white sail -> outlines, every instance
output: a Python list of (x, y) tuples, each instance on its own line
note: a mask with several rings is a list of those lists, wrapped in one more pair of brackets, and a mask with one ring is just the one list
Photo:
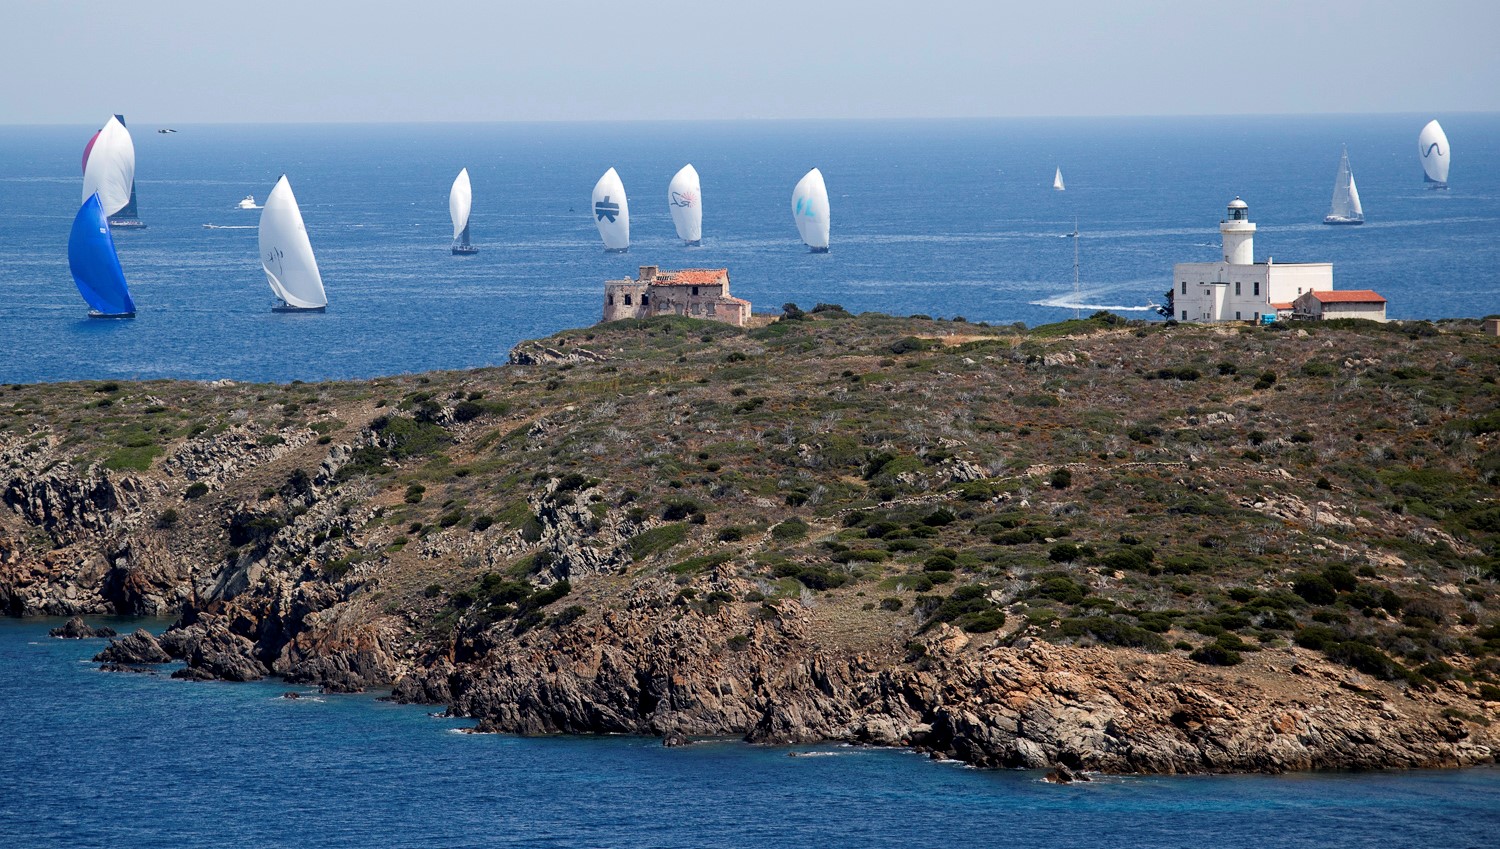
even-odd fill
[(116, 117), (112, 115), (92, 141), (84, 167), (82, 199), (86, 200), (98, 192), (106, 216), (116, 214), (129, 203), (134, 180), (135, 154), (131, 137), (128, 131)]
[(301, 309), (319, 309), (326, 306), (327, 300), (319, 271), (299, 208), (286, 176), (282, 175), (265, 202), (259, 226), (259, 245), (262, 264), (273, 293), (289, 307)]
[(1333, 190), (1329, 214), (1324, 219), (1325, 223), (1335, 224), (1348, 223), (1359, 223), (1363, 221), (1362, 208), (1360, 204), (1346, 148), (1342, 154)]
[(1065, 191), (1065, 185), (1061, 174), (1060, 167), (1056, 169), (1053, 185), (1053, 189), (1059, 191)]
[(470, 178), (465, 167), (460, 172), (456, 178), (450, 190), (449, 205), (453, 228), (453, 237), (456, 241), (468, 226), (472, 203), (472, 190)]
[(830, 238), (830, 211), (829, 198), (823, 175), (815, 168), (810, 171), (796, 184), (792, 196), (791, 204), (795, 222), (801, 237), (806, 244), (815, 251), (827, 251)]
[(687, 243), (695, 245), (701, 241), (702, 231), (702, 199), (700, 178), (693, 166), (689, 163), (676, 173), (670, 182), (668, 188), (669, 207), (678, 236)]
[(592, 209), (599, 232), (607, 250), (614, 251), (626, 251), (630, 245), (628, 205), (622, 181), (614, 168), (610, 168), (597, 182), (592, 194)]
[(1434, 119), (1424, 126), (1420, 133), (1418, 143), (1425, 181), (1446, 187), (1448, 180), (1450, 161), (1450, 151), (1447, 137), (1438, 121)]

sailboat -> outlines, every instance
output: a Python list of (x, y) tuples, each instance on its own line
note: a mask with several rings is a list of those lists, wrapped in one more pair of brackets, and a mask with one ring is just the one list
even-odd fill
[(1438, 121), (1434, 119), (1424, 126), (1419, 135), (1418, 144), (1425, 182), (1433, 184), (1432, 188), (1445, 189), (1447, 186), (1451, 153), (1447, 137)]
[(611, 167), (597, 182), (592, 193), (592, 208), (597, 227), (607, 252), (620, 253), (628, 251), (630, 245), (629, 216), (628, 204), (623, 184), (615, 169)]
[(460, 171), (451, 187), (449, 199), (450, 216), (454, 227), (452, 255), (470, 255), (478, 253), (478, 249), (470, 244), (469, 221), (472, 203), (472, 192), (471, 183), (466, 167)]
[(1336, 225), (1358, 225), (1363, 223), (1364, 219), (1359, 195), (1349, 163), (1346, 147), (1342, 154), (1333, 191), (1330, 212), (1323, 220), (1323, 224)]
[(693, 166), (688, 164), (678, 171), (669, 183), (668, 190), (669, 207), (677, 234), (689, 246), (701, 246), (702, 226), (702, 199), (700, 178)]
[(1065, 186), (1059, 166), (1056, 170), (1052, 187), (1055, 191), (1065, 191)]
[(274, 312), (325, 312), (327, 300), (320, 274), (297, 202), (286, 177), (282, 175), (266, 200), (259, 223), (259, 246), (261, 261), (269, 285), (278, 299)]
[(139, 220), (136, 202), (134, 175), (135, 171), (135, 154), (132, 139), (124, 124), (123, 116), (113, 115), (85, 146), (82, 162), (84, 179), (81, 200), (85, 200), (97, 193), (112, 227), (124, 229), (143, 229), (146, 225)]
[(112, 238), (105, 209), (97, 192), (84, 201), (75, 218), (68, 241), (68, 254), (70, 270), (81, 295), (90, 307), (89, 318), (134, 318), (135, 309)]
[(823, 176), (817, 168), (813, 168), (794, 187), (791, 203), (795, 223), (801, 237), (813, 253), (827, 253), (829, 249), (830, 229), (830, 212), (829, 197)]

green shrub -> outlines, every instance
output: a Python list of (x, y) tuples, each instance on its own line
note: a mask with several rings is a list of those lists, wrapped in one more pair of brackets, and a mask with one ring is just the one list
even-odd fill
[(664, 525), (644, 531), (630, 539), (630, 548), (633, 560), (640, 561), (654, 554), (665, 551), (682, 542), (686, 538), (687, 527), (685, 523), (678, 522)]
[(1066, 468), (1057, 468), (1051, 474), (1049, 480), (1050, 485), (1055, 489), (1065, 489), (1071, 486), (1072, 482), (1072, 474), (1070, 470)]
[(881, 609), (893, 612), (901, 610), (904, 604), (902, 599), (895, 597), (887, 597), (880, 602)]
[(200, 480), (189, 485), (184, 492), (184, 498), (191, 500), (199, 498), (205, 495), (209, 492), (209, 486)]
[(773, 527), (771, 531), (773, 538), (779, 541), (790, 541), (800, 539), (806, 536), (810, 528), (806, 522), (797, 517), (791, 517)]
[(1322, 574), (1304, 573), (1295, 577), (1293, 581), (1293, 592), (1311, 604), (1324, 605), (1333, 603), (1337, 597), (1337, 590)]
[(171, 528), (177, 524), (179, 520), (178, 512), (175, 509), (169, 508), (159, 514), (156, 521), (156, 527), (164, 529)]
[(114, 471), (145, 471), (149, 469), (153, 459), (163, 453), (163, 449), (159, 445), (149, 444), (138, 446), (131, 446), (118, 449), (107, 458), (104, 463), (105, 468)]
[(1193, 650), (1189, 655), (1190, 660), (1207, 665), (1228, 667), (1240, 664), (1244, 660), (1238, 652), (1216, 641)]

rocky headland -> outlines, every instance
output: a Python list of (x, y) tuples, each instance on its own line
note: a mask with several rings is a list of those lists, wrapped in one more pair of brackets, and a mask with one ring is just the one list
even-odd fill
[[(9, 616), (135, 614), (178, 617), (170, 630), (118, 637), (96, 659), (120, 670), (179, 660), (178, 677), (243, 681), (274, 675), (339, 691), (389, 686), (398, 700), (444, 705), (489, 731), (529, 734), (625, 732), (677, 741), (728, 734), (767, 744), (842, 741), (916, 747), (983, 766), (1152, 773), (1453, 766), (1494, 761), (1500, 720), (1500, 344), (1472, 322), (1328, 323), (1289, 329), (1132, 324), (1107, 315), (1029, 330), (818, 309), (752, 331), (676, 318), (620, 322), (519, 345), (504, 368), (320, 384), (90, 383), (0, 387), (0, 606)], [(82, 620), (57, 635), (96, 636)]]

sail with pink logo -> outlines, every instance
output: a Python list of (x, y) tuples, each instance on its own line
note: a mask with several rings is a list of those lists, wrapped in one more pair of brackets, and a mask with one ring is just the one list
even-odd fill
[(678, 171), (669, 183), (668, 192), (669, 207), (678, 236), (689, 246), (697, 246), (701, 244), (702, 232), (702, 196), (700, 178), (693, 166), (688, 164)]

